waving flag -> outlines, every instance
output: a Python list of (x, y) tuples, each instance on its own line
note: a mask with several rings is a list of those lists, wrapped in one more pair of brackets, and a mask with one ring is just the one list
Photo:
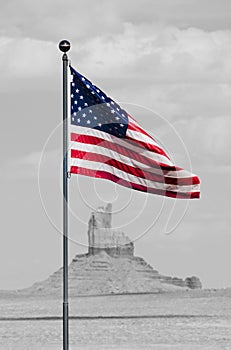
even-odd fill
[(71, 99), (70, 172), (76, 174), (106, 179), (136, 190), (176, 198), (199, 198), (200, 193), (199, 184), (200, 182), (198, 177), (173, 164), (169, 157), (163, 149), (154, 138), (147, 133), (128, 113), (96, 86), (85, 77), (71, 67), (70, 66), (72, 76), (71, 89)]

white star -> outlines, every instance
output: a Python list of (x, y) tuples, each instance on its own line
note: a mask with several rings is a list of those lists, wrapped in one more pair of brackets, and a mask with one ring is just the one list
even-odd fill
[(101, 127), (103, 125), (100, 123), (98, 123), (98, 126)]
[(92, 110), (90, 108), (89, 113), (92, 113)]
[(87, 120), (87, 124), (90, 124), (92, 122), (89, 120)]
[(79, 89), (74, 90), (77, 92), (75, 93), (79, 93)]
[(110, 103), (105, 104), (109, 107), (110, 107)]
[(82, 108), (80, 107), (78, 107), (78, 109), (80, 112)]
[(117, 108), (117, 112), (118, 111), (121, 109)]
[(113, 115), (115, 112), (115, 110), (112, 109), (111, 112)]
[(82, 77), (82, 81), (85, 81), (85, 79), (86, 78)]
[(75, 111), (74, 113), (73, 113), (75, 117), (77, 114)]
[(71, 98), (75, 97), (73, 96), (75, 95), (71, 94)]
[(117, 116), (117, 117), (114, 118), (117, 120), (121, 119)]
[(122, 114), (123, 117), (126, 117), (124, 116), (126, 115)]
[(97, 120), (97, 118), (98, 117), (94, 116), (94, 120)]
[(124, 124), (121, 123), (120, 126), (123, 127), (124, 127)]
[(111, 104), (114, 105), (114, 103), (115, 102), (111, 101)]
[(78, 117), (77, 122), (80, 123), (80, 118), (79, 119)]
[(85, 118), (86, 116), (85, 112), (84, 114), (81, 116)]
[(89, 90), (90, 86), (88, 83), (86, 86)]
[(76, 118), (72, 117), (72, 121), (74, 121), (74, 119)]
[(99, 89), (96, 90), (99, 94), (100, 90)]
[(77, 101), (75, 99), (74, 104), (77, 104)]
[(80, 99), (83, 99), (83, 96), (80, 96)]
[(102, 97), (103, 101), (105, 98), (103, 95)]
[(90, 92), (94, 95), (95, 94), (94, 91)]
[(88, 106), (88, 103), (84, 103), (84, 106)]
[(75, 86), (75, 84), (76, 83), (72, 82), (72, 86)]

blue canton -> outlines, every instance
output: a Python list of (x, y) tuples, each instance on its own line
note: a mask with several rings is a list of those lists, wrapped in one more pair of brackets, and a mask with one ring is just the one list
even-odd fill
[(94, 85), (86, 78), (72, 68), (70, 67), (73, 80), (71, 83), (71, 124), (79, 126), (97, 129), (115, 136), (121, 138), (125, 137), (128, 125), (128, 116), (126, 111), (124, 110), (115, 102), (97, 87)]

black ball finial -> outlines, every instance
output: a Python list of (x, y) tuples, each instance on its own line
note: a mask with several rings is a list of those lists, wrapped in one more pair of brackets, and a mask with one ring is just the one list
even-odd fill
[(62, 40), (59, 44), (59, 48), (62, 52), (66, 52), (69, 51), (71, 46), (69, 41), (65, 40)]

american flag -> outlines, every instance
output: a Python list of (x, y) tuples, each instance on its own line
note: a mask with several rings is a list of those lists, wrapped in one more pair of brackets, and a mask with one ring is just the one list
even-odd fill
[(200, 182), (198, 177), (173, 164), (171, 160), (164, 150), (153, 137), (148, 134), (128, 113), (89, 80), (74, 69), (70, 67), (72, 79), (70, 88), (71, 98), (70, 157), (70, 172), (74, 174), (79, 174), (87, 176), (110, 180), (123, 186), (131, 188), (136, 190), (174, 198), (199, 198), (200, 194)]

